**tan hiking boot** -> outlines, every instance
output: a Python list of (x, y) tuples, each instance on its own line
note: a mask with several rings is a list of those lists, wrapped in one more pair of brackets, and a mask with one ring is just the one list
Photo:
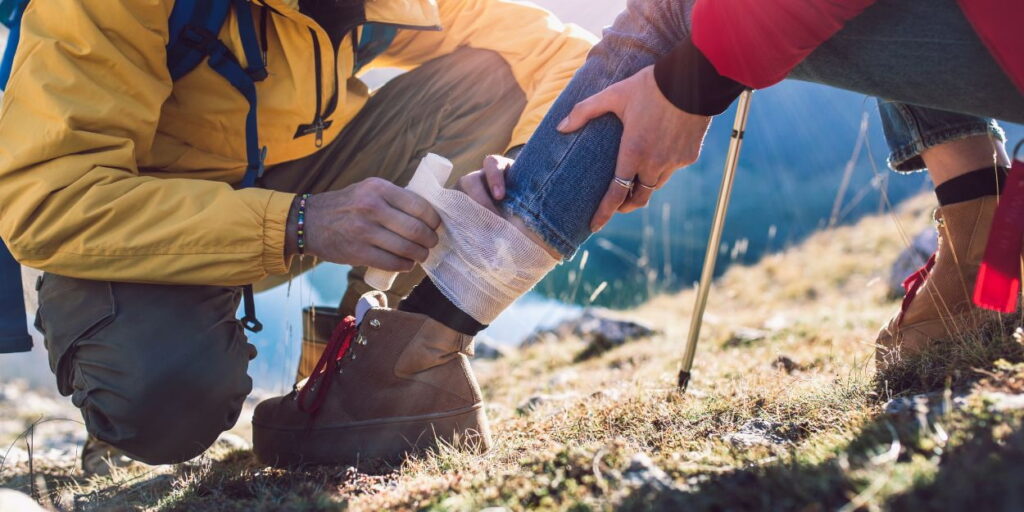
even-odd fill
[(976, 278), (985, 250), (998, 199), (995, 195), (939, 208), (936, 213), (939, 235), (938, 250), (929, 264), (905, 282), (908, 292), (900, 311), (879, 333), (876, 346), (876, 364), (882, 370), (902, 360), (924, 353), (936, 341), (977, 330), (990, 321), (996, 321), (1000, 318), (998, 314), (975, 307), (972, 300)]
[(309, 379), (298, 384), (292, 393), (264, 401), (256, 408), (253, 419), (253, 446), (257, 458), (265, 464), (280, 467), (292, 467), (304, 464), (355, 464), (361, 460), (374, 459), (397, 460), (405, 454), (448, 443), (482, 452), (489, 449), (491, 442), (489, 428), (482, 406), (482, 398), (467, 357), (472, 355), (473, 337), (458, 333), (423, 315), (387, 309), (382, 298), (366, 294), (357, 310), (358, 324), (352, 316), (341, 322)]
[(135, 462), (128, 457), (121, 451), (109, 444), (91, 435), (89, 435), (82, 449), (81, 460), (82, 469), (86, 477), (93, 476), (108, 476), (114, 467), (126, 467), (131, 465)]

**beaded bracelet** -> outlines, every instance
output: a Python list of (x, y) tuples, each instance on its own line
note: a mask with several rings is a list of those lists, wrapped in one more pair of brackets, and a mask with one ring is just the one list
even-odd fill
[(297, 251), (300, 256), (304, 255), (305, 247), (305, 220), (307, 201), (312, 194), (307, 193), (300, 196), (297, 214)]

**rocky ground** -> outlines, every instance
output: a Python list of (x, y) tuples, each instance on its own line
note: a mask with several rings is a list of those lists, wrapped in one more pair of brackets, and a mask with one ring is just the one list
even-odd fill
[(0, 383), (0, 442), (10, 447), (0, 467), (0, 486), (17, 489), (55, 510), (431, 510), (530, 509), (801, 510), (1024, 510), (1020, 473), (1024, 466), (1024, 356), (1017, 317), (971, 340), (949, 340), (948, 349), (930, 363), (879, 376), (873, 369), (873, 338), (878, 327), (898, 307), (888, 288), (888, 268), (915, 233), (927, 227), (931, 204), (922, 198), (891, 214), (823, 232), (800, 245), (749, 267), (733, 268), (714, 286), (692, 385), (684, 395), (675, 388), (677, 365), (693, 299), (692, 291), (659, 298), (636, 310), (622, 313), (596, 312), (532, 337), (521, 349), (484, 351), (475, 363), (495, 430), (496, 447), (483, 457), (445, 449), (411, 458), (395, 468), (371, 463), (358, 468), (332, 467), (289, 472), (260, 468), (248, 450), (247, 417), (207, 455), (183, 465), (121, 469), (108, 477), (84, 478), (74, 467), (83, 433), (77, 414), (64, 400), (15, 382)]

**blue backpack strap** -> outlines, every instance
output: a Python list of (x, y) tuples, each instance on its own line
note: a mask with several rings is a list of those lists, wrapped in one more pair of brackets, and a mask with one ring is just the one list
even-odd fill
[(20, 37), (21, 18), (30, 0), (0, 0), (0, 22), (9, 29), (9, 33), (5, 50), (0, 65), (0, 90), (5, 90), (12, 70), (14, 58)]
[[(0, 240), (0, 353), (28, 352), (32, 347), (32, 339), (28, 331), (24, 304), (20, 265), (12, 256), (4, 243)], [(28, 0), (0, 0), (0, 22), (10, 29), (6, 48), (0, 63), (0, 90), (5, 89), (12, 69), (14, 57), (20, 36), (20, 27), (22, 15), (28, 4)]]
[(361, 33), (356, 50), (355, 71), (357, 72), (387, 50), (397, 36), (397, 27), (393, 25), (389, 25), (369, 22), (362, 26)]
[(247, 64), (246, 72), (256, 82), (264, 80), (268, 75), (264, 59), (264, 52), (259, 43), (255, 23), (248, 0), (232, 0), (235, 9), (239, 25), (239, 32)]
[(27, 329), (26, 315), (21, 278), (21, 267), (11, 255), (4, 244), (0, 241), (0, 353), (28, 352), (32, 347), (32, 340)]
[[(177, 80), (191, 71), (205, 59), (210, 67), (231, 84), (248, 102), (249, 108), (246, 118), (246, 155), (248, 166), (240, 188), (252, 187), (263, 174), (266, 148), (259, 145), (256, 82), (267, 78), (267, 73), (262, 50), (259, 44), (249, 0), (176, 0), (169, 22), (169, 43), (167, 47), (168, 68), (173, 80)], [(239, 33), (248, 66), (244, 69), (237, 58), (219, 38), (218, 34), (233, 7), (239, 22)], [(255, 316), (255, 303), (251, 284), (243, 287), (244, 309), (243, 326), (253, 332), (262, 331), (262, 325)]]

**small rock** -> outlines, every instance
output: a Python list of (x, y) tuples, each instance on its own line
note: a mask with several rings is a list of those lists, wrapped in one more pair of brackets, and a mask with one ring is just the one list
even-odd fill
[(38, 504), (27, 495), (11, 489), (0, 489), (0, 510), (5, 511), (34, 512), (36, 511), (43, 512), (46, 510)]
[(567, 320), (550, 329), (535, 332), (526, 338), (519, 346), (526, 347), (541, 343), (548, 343), (575, 337), (580, 339), (588, 344), (587, 348), (577, 357), (578, 361), (596, 356), (628, 342), (649, 337), (658, 334), (658, 331), (646, 325), (633, 321), (616, 319), (596, 308), (588, 308), (578, 317)]
[(621, 390), (615, 389), (610, 388), (597, 391), (591, 394), (589, 398), (598, 399), (607, 399), (611, 401), (617, 401), (621, 398), (622, 394)]
[(224, 432), (219, 436), (214, 445), (216, 447), (228, 451), (234, 451), (247, 450), (251, 448), (250, 442), (235, 434), (228, 432)]
[(639, 487), (646, 487), (658, 491), (668, 491), (677, 489), (676, 485), (672, 479), (645, 454), (639, 453), (631, 458), (629, 465), (622, 475), (624, 480)]
[(577, 394), (565, 394), (548, 395), (542, 394), (535, 395), (530, 397), (517, 407), (517, 413), (521, 415), (526, 415), (542, 406), (558, 402), (563, 402), (575, 398)]
[(24, 381), (16, 380), (17, 381), (3, 383), (0, 387), (0, 403), (5, 402), (15, 402), (19, 400), (24, 393), (27, 387)]
[(550, 330), (544, 330), (535, 332), (527, 336), (520, 344), (520, 348), (526, 348), (535, 345), (547, 343), (554, 343), (560, 341), (559, 336), (554, 332)]
[(893, 399), (886, 403), (883, 409), (885, 414), (893, 419), (912, 423), (922, 427), (929, 425), (942, 416), (956, 410), (966, 407), (967, 399), (966, 393), (951, 394), (948, 408), (945, 392), (939, 391), (930, 393)]
[(772, 363), (772, 367), (776, 369), (785, 371), (787, 374), (791, 374), (795, 371), (802, 370), (803, 366), (797, 363), (789, 357), (783, 355), (775, 359)]
[[(892, 399), (883, 406), (884, 414), (891, 416), (904, 416), (933, 417), (943, 415), (951, 411), (946, 409), (945, 392), (933, 392), (930, 393)], [(960, 393), (951, 396), (952, 410), (960, 409), (966, 405), (966, 394)]]
[(763, 340), (767, 338), (770, 332), (760, 329), (743, 327), (734, 328), (729, 338), (723, 343), (723, 347), (728, 348), (744, 347)]
[(914, 237), (909, 247), (903, 250), (892, 265), (888, 282), (888, 289), (890, 296), (896, 298), (904, 296), (905, 292), (902, 285), (908, 276), (912, 275), (926, 263), (932, 254), (936, 252), (938, 245), (938, 234), (935, 228), (927, 228)]
[(992, 392), (985, 395), (986, 400), (991, 403), (990, 410), (999, 411), (1019, 410), (1024, 408), (1024, 394), (1012, 394), (1000, 392)]
[(785, 329), (791, 326), (792, 322), (787, 316), (781, 313), (779, 313), (774, 315), (764, 322), (764, 328), (770, 331), (777, 331)]
[(797, 429), (791, 424), (772, 422), (760, 419), (756, 419), (747, 422), (736, 432), (724, 435), (723, 439), (737, 447), (744, 448), (755, 446), (782, 445), (796, 440)]
[(29, 457), (27, 451), (17, 446), (12, 446), (5, 450), (6, 453), (0, 453), (0, 461), (5, 465), (12, 465), (27, 462)]
[(493, 360), (506, 357), (509, 351), (508, 347), (488, 337), (478, 336), (475, 343), (474, 352), (474, 359), (479, 360)]
[(571, 383), (577, 379), (578, 375), (576, 371), (571, 369), (561, 371), (552, 376), (548, 381), (548, 386), (557, 388), (565, 386)]
[(580, 361), (595, 357), (608, 351), (632, 341), (648, 338), (657, 334), (656, 330), (646, 325), (632, 321), (615, 319), (603, 315), (594, 310), (589, 308), (579, 320), (574, 329), (573, 334), (589, 344), (575, 359)]

